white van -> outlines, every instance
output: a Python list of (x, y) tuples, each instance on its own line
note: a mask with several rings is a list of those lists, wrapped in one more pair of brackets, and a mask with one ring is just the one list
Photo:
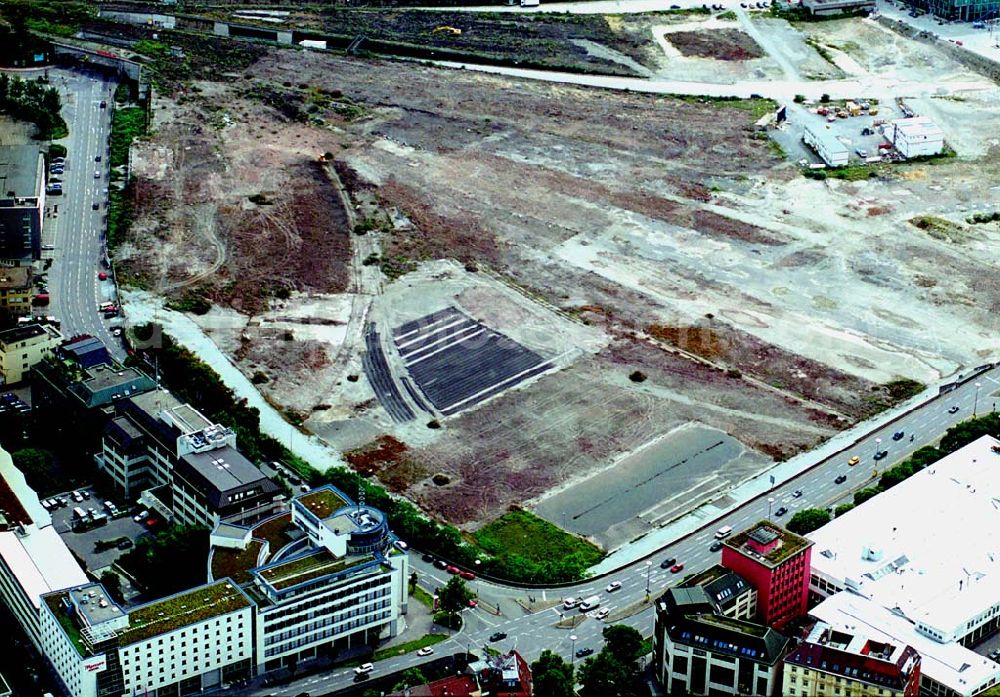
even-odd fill
[(715, 534), (715, 539), (722, 539), (730, 535), (733, 530), (731, 526), (724, 526), (718, 530)]
[(579, 603), (579, 599), (574, 597), (568, 597), (563, 600), (563, 608), (567, 610), (574, 608)]
[(579, 607), (581, 612), (587, 612), (595, 609), (599, 607), (601, 603), (601, 597), (598, 595), (593, 595), (583, 600)]

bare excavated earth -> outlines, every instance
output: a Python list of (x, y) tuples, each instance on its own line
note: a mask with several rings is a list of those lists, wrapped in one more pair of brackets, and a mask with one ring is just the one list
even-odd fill
[[(889, 402), (884, 384), (902, 376), (930, 383), (995, 350), (995, 227), (979, 226), (959, 243), (935, 238), (906, 223), (924, 200), (946, 203), (951, 179), (988, 197), (985, 183), (970, 182), (977, 167), (993, 173), (996, 165), (936, 165), (933, 183), (911, 166), (892, 179), (857, 183), (804, 181), (751, 129), (757, 115), (746, 104), (601, 91), (402, 63), (348, 59), (308, 52), (270, 51), (234, 83), (202, 85), (203, 93), (181, 101), (158, 100), (156, 136), (137, 150), (138, 188), (150, 192), (124, 254), (137, 273), (166, 293), (198, 292), (229, 309), (208, 314), (201, 323), (273, 401), (299, 413), (309, 428), (345, 451), (387, 432), (405, 443), (387, 464), (365, 460), (366, 469), (441, 517), (472, 529), (518, 503), (543, 501), (549, 492), (594, 475), (668, 431), (696, 422), (738, 441), (756, 468), (806, 449)], [(362, 330), (371, 321), (386, 336), (392, 327), (453, 305), (556, 362), (553, 371), (429, 428), (430, 413), (408, 423), (392, 422), (361, 372)], [(311, 165), (328, 152), (351, 201), (344, 210), (328, 171)], [(400, 361), (387, 346), (391, 368), (400, 372)]]

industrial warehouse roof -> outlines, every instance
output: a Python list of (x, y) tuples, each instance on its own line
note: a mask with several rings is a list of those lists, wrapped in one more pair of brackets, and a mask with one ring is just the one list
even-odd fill
[(934, 140), (943, 138), (943, 132), (941, 128), (929, 118), (924, 116), (905, 119), (900, 119), (892, 122), (903, 136), (908, 139), (914, 139), (921, 138), (929, 140)]
[(38, 172), (40, 151), (36, 145), (23, 145), (21, 146), (0, 146), (0, 197), (4, 198), (13, 197), (34, 197), (38, 195)]
[(25, 536), (12, 532), (0, 532), (0, 557), (13, 574), (35, 608), (40, 607), (40, 595), (86, 583), (88, 578), (52, 525), (39, 528), (31, 527)]
[(812, 570), (836, 581), (841, 587), (853, 588), (887, 608), (895, 608), (912, 621), (940, 629), (944, 636), (959, 627), (964, 634), (964, 623), (1000, 600), (1000, 553), (995, 532), (1000, 528), (1000, 454), (991, 450), (1000, 442), (985, 435), (808, 535), (817, 544), (812, 557)]

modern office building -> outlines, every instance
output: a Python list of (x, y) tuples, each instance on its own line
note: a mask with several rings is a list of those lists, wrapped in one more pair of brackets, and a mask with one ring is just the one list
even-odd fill
[[(924, 658), (921, 674), (922, 683), (961, 694), (995, 681), (999, 666), (989, 661), (986, 672), (974, 671), (980, 657), (969, 651), (962, 652), (961, 664), (970, 664), (963, 674), (952, 674), (960, 666), (929, 659), (929, 652), (955, 653), (951, 645), (973, 646), (1000, 628), (1000, 558), (995, 539), (1000, 517), (1000, 457), (1000, 442), (986, 435), (929, 466), (808, 535), (818, 551), (812, 558), (810, 591), (815, 602), (848, 591), (887, 611), (890, 617), (902, 618), (903, 633), (894, 622), (891, 632), (880, 624), (873, 625), (916, 649)], [(869, 607), (864, 612), (888, 619)]]
[(10, 385), (18, 383), (25, 379), (29, 370), (43, 360), (50, 357), (62, 341), (62, 336), (56, 328), (48, 324), (33, 323), (21, 325), (10, 329), (0, 331), (0, 370), (4, 383)]
[(969, 22), (974, 21), (996, 19), (1000, 14), (1000, 2), (996, 0), (907, 0), (906, 5), (928, 12), (943, 19)]
[(824, 697), (838, 695), (845, 697), (915, 697), (919, 694), (921, 658), (914, 648), (905, 644), (885, 640), (881, 635), (871, 636), (862, 625), (856, 630), (847, 630), (817, 620), (806, 631), (801, 641), (784, 659), (783, 693), (791, 697)]
[(894, 120), (885, 129), (885, 136), (899, 152), (903, 156), (908, 159), (916, 157), (935, 155), (941, 153), (944, 147), (944, 137), (942, 129), (933, 122), (930, 118), (921, 116), (903, 119)]
[(721, 695), (755, 695), (768, 696), (781, 694), (781, 661), (790, 640), (773, 629), (753, 621), (737, 619), (723, 615), (717, 602), (710, 597), (704, 586), (669, 589), (657, 600), (653, 640), (654, 672), (664, 690), (670, 694)]
[(227, 580), (222, 580), (124, 611), (111, 599), (102, 585), (91, 583), (45, 596), (41, 616), (44, 651), (68, 694), (74, 697), (117, 697), (142, 694), (153, 697), (192, 694), (250, 676), (252, 672), (254, 627), (252, 602), (240, 589)]
[(266, 672), (287, 665), (356, 649), (396, 635), (401, 629), (408, 602), (408, 557), (395, 544), (382, 511), (355, 502), (330, 485), (293, 498), (291, 511), (262, 522), (251, 528), (223, 523), (212, 532), (210, 566), (213, 577), (225, 575), (236, 580), (257, 604), (257, 643), (255, 652), (258, 672)]
[(45, 173), (44, 158), (38, 147), (33, 145), (17, 146), (0, 146), (0, 266), (30, 266), (33, 261), (40, 258), (42, 225), (45, 200)]
[(42, 603), (41, 597), (51, 591), (75, 586), (87, 582), (87, 577), (54, 528), (49, 514), (40, 503), (38, 497), (27, 485), (21, 472), (14, 467), (9, 453), (0, 449), (0, 598), (7, 606), (36, 648), (42, 650), (42, 630), (39, 624), (39, 610)]
[(812, 541), (790, 532), (769, 521), (761, 521), (748, 529), (723, 541), (721, 564), (746, 579), (757, 590), (757, 616), (764, 624), (780, 629), (789, 621), (806, 614), (809, 590)]

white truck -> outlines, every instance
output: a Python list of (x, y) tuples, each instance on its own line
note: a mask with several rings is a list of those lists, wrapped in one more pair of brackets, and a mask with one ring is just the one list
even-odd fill
[(601, 597), (598, 595), (593, 595), (583, 600), (579, 606), (581, 612), (588, 612), (599, 607), (601, 603)]
[(540, 4), (540, 0), (520, 0), (520, 7), (538, 7)]

